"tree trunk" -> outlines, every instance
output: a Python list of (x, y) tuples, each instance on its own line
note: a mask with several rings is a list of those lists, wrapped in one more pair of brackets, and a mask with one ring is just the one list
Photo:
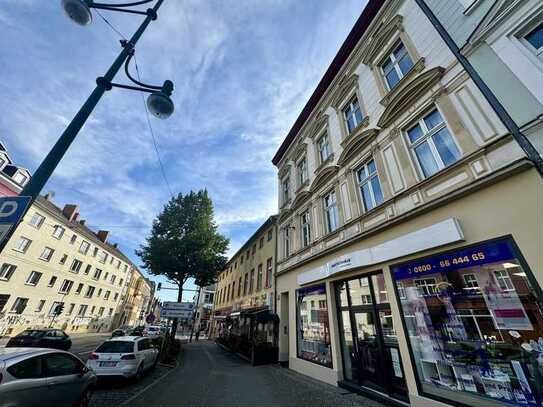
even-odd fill
[[(178, 323), (178, 318), (175, 318), (173, 321), (172, 326), (171, 337), (170, 337), (172, 344), (175, 340), (176, 335), (177, 331)], [(182, 302), (182, 299), (183, 289), (182, 285), (179, 285), (178, 296), (177, 300), (178, 302)]]

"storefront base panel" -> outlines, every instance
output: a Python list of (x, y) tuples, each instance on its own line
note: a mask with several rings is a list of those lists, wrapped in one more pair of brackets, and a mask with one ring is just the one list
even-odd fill
[(332, 369), (317, 365), (318, 364), (305, 361), (298, 358), (289, 358), (289, 368), (299, 373), (306, 375), (334, 386), (337, 386), (338, 380), (338, 372)]
[[(396, 407), (402, 407), (409, 406), (410, 404), (390, 397), (387, 395), (365, 387), (361, 387), (346, 381), (339, 381), (338, 386), (371, 399), (382, 403), (387, 406)], [(412, 404), (416, 406), (418, 404)]]
[(412, 395), (412, 393), (409, 397), (412, 406), (421, 407), (449, 407), (453, 406), (451, 404), (447, 404), (431, 399), (417, 395)]

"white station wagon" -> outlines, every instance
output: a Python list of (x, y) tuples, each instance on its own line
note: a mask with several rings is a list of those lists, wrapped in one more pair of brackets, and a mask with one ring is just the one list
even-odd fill
[(86, 364), (88, 368), (92, 369), (98, 377), (105, 376), (121, 376), (127, 378), (132, 378), (139, 379), (145, 370), (154, 368), (158, 361), (159, 350), (153, 344), (150, 338), (131, 336), (123, 336), (109, 339), (100, 345), (90, 356)]

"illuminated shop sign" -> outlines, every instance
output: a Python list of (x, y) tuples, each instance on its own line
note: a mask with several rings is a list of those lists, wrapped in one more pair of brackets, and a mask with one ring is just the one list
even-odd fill
[(503, 261), (515, 257), (509, 243), (505, 241), (490, 243), (457, 251), (443, 255), (438, 255), (415, 261), (398, 266), (393, 269), (395, 279), (398, 280), (408, 279), (435, 273), (452, 271), (485, 264)]

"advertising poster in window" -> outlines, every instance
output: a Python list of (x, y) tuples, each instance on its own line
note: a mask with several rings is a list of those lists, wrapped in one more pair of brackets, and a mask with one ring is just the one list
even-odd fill
[(491, 406), (508, 405), (531, 406), (543, 406), (543, 309), (541, 301), (528, 276), (529, 271), (520, 261), (512, 240), (506, 238), (433, 256), (392, 267), (393, 276), (400, 295), (400, 303), (419, 382), (425, 395), (448, 399), (464, 405)]

